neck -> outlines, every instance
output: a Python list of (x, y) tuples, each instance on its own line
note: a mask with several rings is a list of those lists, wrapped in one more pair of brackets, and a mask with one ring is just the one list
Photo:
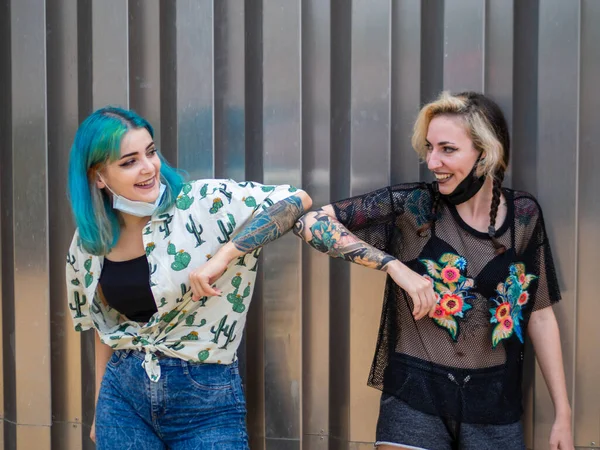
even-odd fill
[(143, 228), (149, 221), (150, 217), (140, 217), (125, 213), (119, 212), (120, 217), (122, 222), (122, 228), (126, 230), (138, 230)]
[(483, 185), (479, 191), (470, 199), (456, 206), (457, 211), (464, 217), (466, 216), (470, 217), (489, 216), (493, 194), (493, 178), (488, 176), (485, 180)]

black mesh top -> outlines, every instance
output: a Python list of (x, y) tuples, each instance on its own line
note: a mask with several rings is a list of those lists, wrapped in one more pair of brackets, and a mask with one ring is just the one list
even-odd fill
[(540, 207), (533, 195), (509, 189), (502, 189), (507, 202), (507, 217), (495, 236), (507, 249), (505, 253), (497, 255), (488, 235), (472, 228), (462, 220), (454, 206), (441, 199), (434, 226), (420, 237), (417, 231), (429, 219), (433, 192), (431, 184), (417, 183), (392, 186), (332, 204), (338, 219), (352, 232), (371, 245), (392, 255), (414, 270), (432, 280), (438, 301), (434, 320), (428, 317), (416, 321), (412, 315), (413, 305), (410, 297), (388, 277), (377, 346), (368, 384), (396, 396), (418, 410), (466, 423), (506, 424), (518, 421), (522, 413), (521, 384), (524, 343), (528, 321), (532, 312), (549, 306), (560, 300), (560, 293)]

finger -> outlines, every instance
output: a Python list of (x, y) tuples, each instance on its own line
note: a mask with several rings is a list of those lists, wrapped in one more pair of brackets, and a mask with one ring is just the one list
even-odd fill
[(219, 296), (221, 293), (211, 285), (208, 278), (202, 278), (200, 279), (200, 283), (202, 291), (203, 291), (205, 296)]
[(193, 301), (197, 301), (201, 298), (205, 296), (199, 276), (195, 275), (196, 274), (191, 274), (189, 280), (190, 278), (190, 286), (192, 290), (192, 299)]
[(415, 315), (415, 319), (418, 320), (422, 319), (426, 314), (427, 313), (426, 302), (424, 295), (421, 292), (419, 295), (418, 293), (419, 305), (419, 309), (418, 314)]
[(428, 315), (430, 318), (434, 318), (435, 317), (435, 313), (437, 305), (438, 304), (434, 304), (429, 311)]
[(421, 303), (417, 293), (415, 292), (411, 297), (413, 301), (413, 317), (418, 320), (418, 317), (421, 311)]

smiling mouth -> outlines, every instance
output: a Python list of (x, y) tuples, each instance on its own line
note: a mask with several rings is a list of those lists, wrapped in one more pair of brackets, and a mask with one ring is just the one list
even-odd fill
[(154, 186), (156, 182), (156, 178), (154, 177), (150, 179), (141, 183), (139, 183), (135, 184), (136, 187), (140, 187), (141, 188), (146, 189), (154, 187)]
[(443, 183), (450, 179), (453, 175), (451, 174), (443, 174), (435, 173), (434, 171), (434, 175), (438, 183)]

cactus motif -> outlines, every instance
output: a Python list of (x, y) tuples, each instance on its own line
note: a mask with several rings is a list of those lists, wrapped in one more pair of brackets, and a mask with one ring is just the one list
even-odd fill
[(144, 230), (143, 235), (149, 235), (153, 232), (151, 232), (151, 227), (149, 226), (147, 226)]
[(85, 305), (87, 303), (87, 299), (86, 295), (83, 295), (80, 299), (80, 295), (79, 292), (75, 291), (74, 294), (74, 305), (70, 303), (69, 302), (69, 307), (71, 310), (76, 312), (76, 314), (73, 318), (79, 318), (86, 317), (86, 315), (81, 312), (81, 307)]
[(291, 186), (288, 188), (288, 192), (292, 193), (297, 191), (299, 189), (295, 188), (297, 187)]
[(208, 193), (208, 184), (204, 184), (200, 190), (201, 199), (207, 198), (206, 197)]
[(153, 282), (152, 277), (156, 271), (157, 269), (157, 264), (153, 264), (149, 262), (148, 264), (149, 268), (150, 287), (156, 286), (156, 283)]
[(180, 341), (178, 341), (173, 344), (168, 345), (167, 347), (175, 351), (178, 351), (184, 348), (186, 346)]
[(162, 214), (157, 217), (160, 219), (164, 219), (163, 225), (160, 226), (159, 229), (160, 232), (164, 233), (164, 237), (162, 238), (166, 239), (171, 233), (170, 227), (169, 226), (171, 222), (173, 219), (173, 215), (171, 215), (167, 213)]
[(219, 339), (223, 334), (226, 338), (225, 344), (218, 348), (222, 349), (226, 349), (229, 343), (233, 341), (236, 337), (238, 336), (234, 334), (236, 325), (237, 325), (237, 319), (229, 325), (226, 324), (228, 316), (226, 315), (222, 317), (222, 318), (217, 328), (211, 326), (211, 333), (214, 334), (214, 338), (211, 340), (216, 344), (218, 344)]
[(75, 327), (75, 331), (76, 331), (80, 332), (83, 331), (81, 324), (82, 323), (78, 323)]
[(154, 242), (150, 242), (146, 245), (145, 252), (146, 256), (149, 256), (151, 252), (155, 249), (156, 246)]
[(216, 214), (224, 205), (220, 197), (216, 197), (213, 201), (213, 206), (209, 209), (209, 213), (212, 214)]
[(203, 350), (198, 353), (198, 357), (199, 361), (204, 362), (210, 355), (210, 353), (208, 349), (204, 349), (206, 350)]
[(250, 269), (248, 270), (255, 272), (257, 271), (258, 265), (258, 258), (262, 250), (262, 247), (258, 247), (260, 248), (255, 249), (253, 253), (253, 255), (256, 259), (255, 265)]
[(72, 281), (71, 279), (71, 284), (75, 286), (79, 286), (81, 284), (78, 279), (73, 279)]
[(219, 186), (218, 191), (226, 197), (228, 201), (228, 204), (230, 204), (232, 199), (232, 193), (229, 191), (227, 191), (227, 185), (224, 183), (220, 183), (220, 188)]
[(99, 303), (97, 302), (95, 298), (94, 298), (90, 306), (91, 310), (94, 314), (101, 314), (101, 311)]
[[(135, 345), (136, 345), (140, 344), (145, 346), (150, 345), (150, 342), (146, 339), (142, 337), (138, 336), (135, 336), (132, 340), (132, 344)], [(120, 339), (120, 336), (117, 336), (116, 339)]]
[(245, 259), (247, 255), (248, 254), (243, 254), (245, 255), (239, 256), (237, 261), (236, 264), (238, 266), (246, 267), (246, 264)]
[(249, 184), (252, 189), (253, 187), (254, 189), (255, 185), (253, 182), (249, 181), (246, 181), (244, 182), (238, 183), (239, 188), (240, 187), (244, 187), (245, 189)]
[(187, 293), (191, 291), (191, 285), (189, 288), (185, 283), (181, 283), (180, 287), (181, 293), (181, 297), (180, 297), (176, 299), (176, 303), (179, 303), (183, 302), (183, 298)]
[(175, 245), (169, 242), (167, 249), (167, 253), (172, 256), (174, 256), (174, 261), (171, 265), (171, 268), (175, 271), (180, 271), (186, 268), (189, 264), (191, 260), (191, 256), (183, 250), (177, 251)]
[(66, 260), (69, 265), (71, 265), (71, 266), (74, 271), (74, 272), (78, 272), (79, 270), (75, 268), (76, 258), (75, 256), (68, 252)]
[(235, 229), (236, 225), (235, 219), (232, 214), (227, 214), (228, 218), (227, 229), (222, 220), (218, 220), (218, 225), (221, 232), (224, 238), (218, 237), (218, 242), (222, 244), (229, 242), (231, 235)]
[(189, 224), (186, 224), (186, 230), (191, 234), (193, 234), (197, 242), (195, 247), (198, 247), (207, 241), (202, 240), (201, 236), (204, 230), (202, 226), (199, 222), (197, 227), (196, 224), (193, 219), (192, 215), (190, 213), (189, 218)]
[(92, 263), (92, 257), (91, 257), (84, 262), (84, 267), (86, 271), (86, 273), (84, 277), (84, 284), (86, 288), (90, 286), (93, 281), (93, 272), (90, 272)]
[(161, 320), (168, 323), (178, 315), (180, 311), (176, 310), (172, 310), (171, 312), (165, 313), (161, 316)]
[(265, 211), (275, 203), (271, 200), (272, 199), (266, 198), (263, 203), (262, 205), (262, 209)]
[(245, 311), (246, 307), (243, 303), (244, 299), (250, 296), (250, 287), (251, 283), (248, 283), (248, 286), (244, 290), (242, 295), (239, 294), (239, 289), (241, 285), (242, 280), (241, 273), (237, 273), (233, 278), (231, 282), (235, 289), (232, 293), (227, 294), (227, 300), (232, 304), (232, 308), (234, 312), (241, 313)]
[(181, 210), (186, 210), (193, 204), (194, 198), (187, 195), (191, 192), (192, 188), (191, 183), (185, 183), (182, 188), (182, 192), (177, 198), (176, 203), (176, 207)]
[(256, 199), (252, 196), (248, 196), (250, 197), (244, 197), (242, 200), (247, 207), (254, 208), (257, 206)]
[(261, 187), (261, 190), (264, 192), (270, 192), (274, 190), (275, 188), (275, 186), (271, 185), (265, 185)]
[(181, 338), (182, 341), (196, 341), (200, 338), (198, 338), (198, 333), (197, 331), (193, 331), (188, 334), (182, 337)]
[(162, 307), (166, 306), (167, 302), (165, 297), (162, 297), (160, 301), (160, 304), (158, 306), (159, 308)]

